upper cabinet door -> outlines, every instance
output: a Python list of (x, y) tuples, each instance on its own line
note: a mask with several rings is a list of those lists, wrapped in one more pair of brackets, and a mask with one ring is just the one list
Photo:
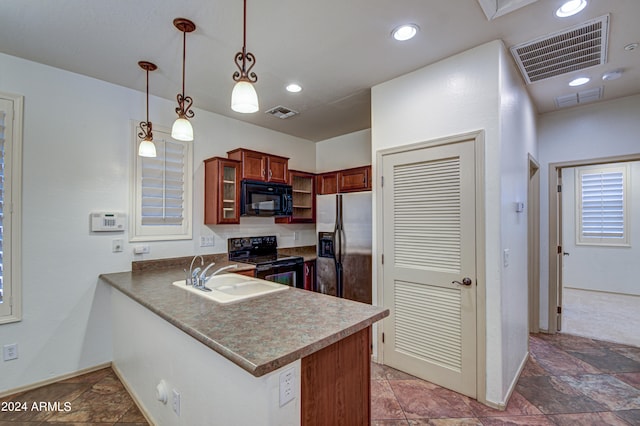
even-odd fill
[(345, 192), (351, 192), (371, 190), (371, 166), (366, 166), (339, 171), (337, 179), (338, 181), (338, 192), (342, 193)]
[(239, 159), (242, 163), (242, 178), (251, 180), (266, 181), (266, 155), (257, 152), (241, 150), (240, 153), (239, 158), (235, 158), (230, 155), (230, 158)]
[(338, 172), (330, 172), (317, 175), (316, 180), (317, 194), (320, 195), (334, 194), (338, 192), (338, 184), (337, 186)]
[(242, 179), (279, 183), (288, 183), (288, 158), (268, 154), (241, 148), (228, 152), (228, 158), (242, 162)]
[(288, 159), (283, 157), (273, 156), (267, 156), (267, 181), (277, 183), (288, 183)]

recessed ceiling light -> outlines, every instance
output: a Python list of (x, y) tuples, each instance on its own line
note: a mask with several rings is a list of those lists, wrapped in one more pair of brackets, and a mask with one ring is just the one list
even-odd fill
[(395, 28), (392, 32), (392, 35), (395, 40), (401, 41), (405, 41), (410, 39), (414, 37), (418, 32), (419, 28), (416, 24), (406, 24)]
[(556, 16), (561, 17), (567, 17), (572, 16), (578, 13), (584, 9), (587, 4), (587, 0), (569, 0), (564, 3), (561, 7), (556, 10)]
[(297, 93), (301, 91), (302, 89), (303, 88), (299, 85), (295, 83), (292, 83), (288, 85), (287, 84), (286, 89), (287, 91), (293, 93)]
[(573, 80), (568, 84), (573, 87), (578, 86), (584, 85), (590, 81), (590, 78), (586, 77), (580, 77)]
[(639, 43), (631, 43), (625, 46), (624, 45), (624, 50), (627, 51), (632, 51), (638, 48), (639, 47)]
[(623, 74), (623, 70), (621, 69), (617, 69), (612, 71), (607, 72), (602, 75), (602, 80), (608, 81), (615, 80), (619, 79), (622, 75)]

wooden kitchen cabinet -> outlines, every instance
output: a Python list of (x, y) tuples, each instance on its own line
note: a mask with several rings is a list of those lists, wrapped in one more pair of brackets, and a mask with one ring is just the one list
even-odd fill
[(303, 270), (304, 274), (303, 289), (311, 291), (315, 291), (315, 285), (316, 277), (315, 270), (316, 264), (315, 260), (313, 260), (304, 262), (304, 268)]
[(368, 327), (345, 338), (317, 352), (301, 359), (301, 426), (320, 426), (351, 425), (366, 426), (371, 424), (371, 371), (370, 366), (371, 328)]
[(339, 171), (337, 174), (337, 189), (339, 193), (362, 191), (371, 190), (371, 166), (365, 166)]
[(338, 172), (329, 172), (327, 173), (323, 173), (316, 176), (316, 180), (317, 194), (319, 195), (334, 194), (338, 192)]
[(214, 157), (204, 161), (205, 172), (204, 221), (205, 224), (239, 224), (240, 220), (240, 190), (239, 186), (240, 170), (241, 162), (221, 157)]
[(316, 189), (315, 175), (311, 173), (289, 170), (289, 183), (292, 187), (293, 212), (291, 217), (275, 218), (275, 223), (315, 223), (315, 201)]
[(255, 277), (255, 269), (249, 269), (251, 270), (247, 270), (235, 272), (234, 273), (245, 276), (251, 277)]
[(279, 183), (288, 183), (288, 158), (241, 148), (227, 152), (228, 158), (241, 162), (241, 179)]

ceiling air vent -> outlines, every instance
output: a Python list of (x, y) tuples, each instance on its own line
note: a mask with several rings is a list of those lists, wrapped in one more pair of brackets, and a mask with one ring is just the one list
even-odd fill
[(281, 119), (285, 119), (293, 116), (299, 114), (297, 111), (295, 111), (283, 106), (276, 106), (266, 111), (266, 113), (274, 116)]
[(606, 63), (607, 53), (607, 41), (609, 16), (605, 15), (561, 32), (556, 33), (528, 42), (511, 47), (510, 49), (525, 79), (528, 84), (556, 76)]
[(556, 97), (555, 100), (556, 105), (558, 108), (569, 107), (583, 104), (591, 102), (598, 100), (602, 98), (603, 91), (604, 87), (597, 87), (599, 88), (590, 89), (575, 93)]

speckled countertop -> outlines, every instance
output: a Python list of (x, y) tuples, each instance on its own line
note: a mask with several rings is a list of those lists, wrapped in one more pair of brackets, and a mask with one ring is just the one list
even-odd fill
[(157, 270), (113, 273), (100, 275), (100, 280), (120, 291), (191, 336), (257, 377), (261, 376), (330, 345), (388, 316), (389, 310), (378, 307), (293, 288), (240, 302), (223, 305), (173, 286), (172, 282), (185, 278), (182, 269), (171, 268)]

